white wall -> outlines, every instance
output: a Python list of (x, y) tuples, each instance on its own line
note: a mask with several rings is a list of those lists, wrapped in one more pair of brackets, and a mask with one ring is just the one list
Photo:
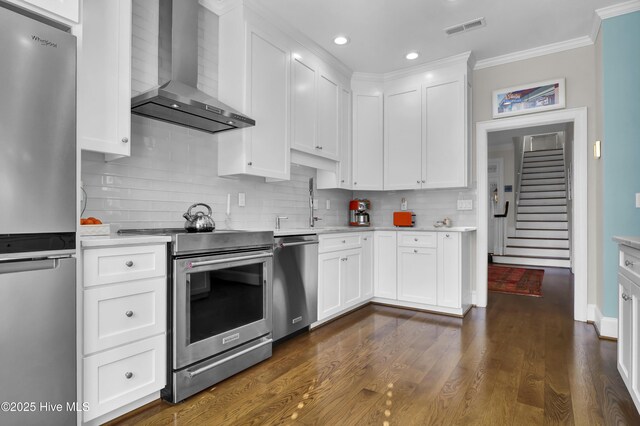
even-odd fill
[[(492, 119), (491, 103), (492, 91), (496, 89), (562, 77), (566, 78), (566, 96), (567, 108), (588, 107), (588, 141), (595, 141), (596, 129), (596, 107), (599, 103), (596, 96), (596, 49), (594, 45), (474, 71), (473, 80), (473, 119), (475, 123)], [(588, 303), (596, 303), (597, 293), (601, 287), (601, 272), (602, 264), (601, 245), (598, 235), (602, 227), (601, 194), (599, 187), (602, 174), (600, 165), (589, 152), (588, 171), (588, 188), (590, 188), (588, 196), (588, 225), (589, 229), (588, 242)]]

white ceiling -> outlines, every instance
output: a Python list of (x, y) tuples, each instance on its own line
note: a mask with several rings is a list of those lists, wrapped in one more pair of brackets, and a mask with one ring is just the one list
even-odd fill
[[(256, 4), (277, 16), (320, 45), (354, 71), (376, 73), (384, 73), (451, 56), (472, 50), (477, 60), (485, 59), (590, 35), (596, 9), (623, 2), (619, 0), (382, 0), (252, 0)], [(486, 18), (486, 27), (448, 37), (442, 29), (481, 17)], [(346, 34), (352, 39), (347, 46), (335, 46), (332, 41), (337, 34)], [(418, 50), (421, 55), (416, 61), (408, 61), (403, 57), (409, 50)]]

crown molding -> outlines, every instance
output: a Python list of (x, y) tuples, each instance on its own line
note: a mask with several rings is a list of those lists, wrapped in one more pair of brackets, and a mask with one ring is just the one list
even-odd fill
[(640, 0), (632, 0), (626, 2), (617, 4), (610, 6), (598, 9), (595, 11), (596, 15), (602, 20), (626, 14), (635, 12), (640, 10)]
[(473, 70), (477, 70), (537, 57), (582, 47), (593, 45), (593, 41), (590, 36), (583, 36), (577, 38), (520, 51), (507, 54), (491, 58), (478, 60)]
[(384, 78), (384, 74), (378, 73), (355, 72), (352, 75), (352, 79), (354, 80), (370, 82), (377, 83), (384, 83), (385, 79)]
[(226, 14), (226, 13), (242, 4), (242, 0), (199, 0), (199, 4), (219, 16)]
[(591, 33), (590, 32), (590, 37), (593, 43), (595, 43), (597, 39), (601, 26), (602, 18), (598, 15), (597, 11), (594, 11)]
[(463, 53), (421, 64), (382, 74), (384, 82), (394, 80), (424, 72), (432, 71), (432, 70), (449, 66), (464, 64), (466, 67), (470, 62), (474, 62), (474, 58), (471, 51), (468, 51)]
[[(317, 43), (265, 7), (259, 0), (235, 0), (241, 4), (242, 3), (260, 16), (264, 18), (285, 34), (289, 36), (302, 45), (325, 62), (329, 64), (349, 79), (351, 78), (353, 71), (346, 65)], [(220, 1), (218, 0), (208, 0), (211, 1)]]

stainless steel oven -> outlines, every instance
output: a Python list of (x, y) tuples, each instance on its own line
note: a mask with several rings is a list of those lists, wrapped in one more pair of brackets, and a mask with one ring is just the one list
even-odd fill
[(273, 232), (215, 231), (207, 233), (192, 233), (176, 232), (169, 247), (170, 261), (168, 345), (169, 368), (167, 386), (162, 393), (163, 397), (171, 402), (178, 402), (271, 356), (272, 350), (272, 298)]

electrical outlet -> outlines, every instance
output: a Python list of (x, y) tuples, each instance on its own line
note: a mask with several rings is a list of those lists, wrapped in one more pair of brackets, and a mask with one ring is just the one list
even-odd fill
[(328, 198), (326, 201), (326, 210), (330, 210), (331, 208), (331, 202)]
[(401, 206), (400, 210), (402, 211), (406, 211), (408, 209), (407, 200), (404, 198), (402, 198), (401, 202)]
[(241, 192), (239, 193), (238, 194), (238, 206), (241, 207), (245, 207), (246, 203), (246, 197), (245, 193)]
[(314, 198), (313, 201), (313, 210), (318, 210), (319, 206), (319, 204), (318, 199)]
[(472, 210), (473, 208), (473, 201), (471, 200), (458, 200), (457, 203), (457, 210)]

